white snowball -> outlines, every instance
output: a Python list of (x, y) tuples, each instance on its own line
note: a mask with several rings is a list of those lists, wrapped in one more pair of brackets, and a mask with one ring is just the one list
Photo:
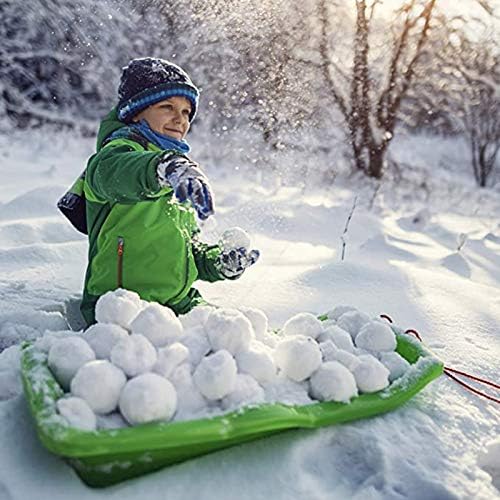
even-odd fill
[(133, 377), (151, 370), (157, 361), (157, 353), (153, 345), (143, 335), (137, 334), (132, 334), (121, 340), (115, 345), (111, 351), (111, 359), (112, 363), (122, 369), (128, 377)]
[(140, 312), (130, 324), (131, 333), (143, 335), (156, 347), (162, 347), (179, 340), (183, 333), (183, 327), (180, 321), (172, 310), (157, 303), (151, 303)]
[(276, 403), (288, 405), (305, 405), (313, 402), (308, 393), (308, 383), (306, 382), (299, 383), (292, 380), (281, 374), (273, 382), (262, 384), (265, 392), (266, 403)]
[(123, 289), (116, 290), (107, 292), (98, 299), (95, 309), (95, 316), (98, 323), (109, 323), (116, 324), (124, 328), (128, 328), (130, 323), (143, 307), (142, 301), (139, 295), (135, 292)]
[(89, 345), (82, 338), (73, 336), (72, 337), (60, 338), (55, 341), (49, 351), (48, 358), (48, 365), (57, 380), (63, 389), (68, 390), (70, 385), (71, 380), (80, 367), (86, 363), (95, 359), (95, 354)]
[(97, 415), (97, 429), (107, 430), (124, 428), (128, 427), (128, 423), (124, 419), (118, 410), (117, 412), (111, 413), (107, 415)]
[(250, 321), (252, 325), (255, 335), (256, 339), (262, 340), (266, 335), (268, 331), (268, 319), (265, 313), (259, 309), (247, 307), (240, 307), (239, 309)]
[(330, 320), (334, 320), (337, 321), (344, 313), (353, 311), (357, 312), (357, 310), (355, 307), (347, 305), (338, 305), (333, 309), (327, 312), (327, 315)]
[(118, 368), (106, 360), (95, 360), (87, 363), (80, 368), (71, 382), (71, 393), (75, 396), (79, 397), (85, 400), (94, 412), (102, 414), (110, 413), (116, 409), (121, 391), (126, 382), (126, 377), (122, 370)]
[(270, 348), (275, 348), (278, 343), (280, 339), (279, 335), (271, 331), (267, 333), (260, 339), (259, 339), (263, 344)]
[(261, 383), (266, 382), (270, 382), (276, 375), (276, 366), (273, 357), (263, 348), (259, 348), (258, 345), (252, 345), (248, 350), (240, 352), (235, 355), (237, 366), (240, 372), (248, 374)]
[(162, 376), (168, 378), (178, 366), (187, 360), (189, 356), (189, 348), (178, 342), (169, 346), (158, 349), (158, 356), (157, 361), (153, 369), (153, 371)]
[(96, 323), (88, 328), (81, 337), (84, 338), (94, 351), (97, 359), (109, 359), (111, 351), (115, 344), (129, 335), (128, 331), (118, 325), (106, 323)]
[(320, 365), (322, 361), (322, 357), (320, 349), (318, 345), (312, 338), (299, 335), (296, 335), (291, 337), (287, 337), (278, 344), (274, 352), (275, 361), (284, 374), (293, 380), (299, 382), (304, 380), (310, 376)]
[(159, 375), (152, 373), (144, 373), (128, 381), (122, 391), (119, 401), (120, 410), (126, 421), (133, 425), (164, 420), (170, 420), (173, 416), (176, 410), (177, 404), (177, 395), (174, 386), (167, 380)]
[(77, 397), (70, 397), (68, 398), (62, 398), (57, 401), (56, 406), (60, 415), (65, 418), (70, 426), (79, 429), (87, 431), (91, 431), (96, 429), (96, 416), (88, 404), (85, 400)]
[(372, 356), (368, 355), (363, 355), (358, 358), (360, 362), (353, 370), (353, 374), (358, 388), (361, 392), (368, 393), (376, 392), (383, 389), (388, 386), (389, 382), (388, 379), (389, 371), (382, 363)]
[(369, 316), (364, 313), (356, 311), (348, 311), (340, 316), (337, 322), (337, 326), (348, 332), (354, 341), (362, 326), (371, 321)]
[(286, 336), (302, 335), (311, 337), (315, 339), (323, 332), (323, 325), (321, 321), (317, 319), (317, 317), (310, 313), (299, 313), (287, 320), (284, 325), (283, 330), (283, 334)]
[(237, 369), (236, 362), (229, 352), (225, 350), (220, 350), (215, 353), (203, 358), (194, 373), (193, 378), (196, 385), (202, 394), (209, 400), (216, 400), (222, 398), (234, 390), (236, 381)]
[(363, 326), (355, 339), (356, 345), (359, 348), (377, 352), (386, 351), (394, 351), (397, 344), (395, 335), (392, 329), (385, 323), (377, 321), (371, 321)]
[(228, 251), (232, 249), (244, 247), (244, 248), (249, 249), (251, 245), (251, 241), (248, 233), (238, 226), (225, 230), (220, 239), (219, 244), (223, 249), (224, 251)]
[(240, 312), (235, 309), (223, 308), (225, 309), (216, 309), (212, 311), (208, 318), (205, 326), (213, 351), (225, 350), (234, 355), (238, 352), (247, 349), (251, 342), (254, 338), (254, 334), (251, 322)]
[(192, 418), (206, 410), (208, 402), (203, 396), (195, 384), (188, 364), (182, 364), (175, 369), (171, 375), (170, 380), (176, 389), (178, 398), (177, 405), (177, 410), (175, 416), (175, 420), (182, 420)]
[(247, 406), (253, 404), (259, 404), (265, 402), (265, 394), (264, 389), (260, 386), (256, 380), (249, 375), (243, 374), (237, 374), (234, 390), (222, 399), (221, 405), (223, 410), (234, 410), (242, 406)]
[(197, 327), (186, 331), (180, 342), (185, 346), (186, 346), (189, 352), (189, 362), (194, 368), (198, 365), (205, 355), (207, 355), (211, 350), (211, 346), (206, 331), (201, 327)]
[(331, 340), (338, 348), (350, 352), (354, 352), (354, 346), (352, 338), (350, 334), (346, 331), (336, 325), (334, 325), (326, 328), (324, 332), (317, 338), (318, 342), (323, 342), (327, 340)]
[(185, 330), (198, 327), (203, 327), (210, 313), (214, 308), (209, 306), (196, 306), (191, 311), (184, 315), (179, 316), (179, 319), (184, 329)]
[[(71, 330), (65, 330), (63, 331), (45, 331), (44, 336), (40, 337), (35, 341), (34, 346), (37, 350), (43, 352), (48, 353), (54, 342), (58, 339), (63, 338), (67, 338), (70, 336), (74, 336), (75, 332)], [(3, 335), (3, 328), (2, 333)]]
[(337, 322), (336, 320), (330, 319), (324, 319), (326, 320), (321, 320), (323, 326), (323, 330), (325, 330), (329, 327), (334, 326), (336, 326)]
[(359, 357), (349, 352), (345, 351), (339, 348), (333, 355), (331, 361), (337, 361), (343, 365), (352, 372), (353, 372), (355, 368), (359, 365), (360, 361)]
[(322, 355), (322, 358), (323, 362), (333, 361), (336, 359), (335, 356), (336, 352), (339, 350), (337, 346), (331, 340), (327, 340), (319, 343), (319, 347)]
[(391, 382), (400, 377), (410, 368), (410, 363), (396, 352), (382, 352), (379, 358), (381, 362), (390, 372), (389, 377), (389, 381)]
[(336, 361), (330, 361), (322, 364), (311, 377), (310, 381), (311, 395), (316, 399), (323, 401), (332, 401), (348, 403), (351, 398), (358, 395), (355, 378), (349, 370), (343, 365)]

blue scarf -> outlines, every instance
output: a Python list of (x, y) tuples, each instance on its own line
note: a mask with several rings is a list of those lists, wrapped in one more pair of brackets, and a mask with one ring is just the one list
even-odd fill
[(152, 130), (146, 120), (142, 119), (139, 123), (134, 123), (130, 125), (130, 128), (139, 133), (152, 143), (164, 150), (175, 150), (181, 153), (185, 154), (189, 153), (191, 149), (188, 143), (184, 140), (178, 140), (169, 136), (156, 132)]

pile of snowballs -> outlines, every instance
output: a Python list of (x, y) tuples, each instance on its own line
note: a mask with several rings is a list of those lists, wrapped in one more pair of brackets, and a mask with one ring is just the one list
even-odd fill
[(261, 310), (248, 308), (232, 309), (201, 306), (178, 318), (170, 309), (157, 303), (143, 301), (136, 293), (120, 289), (101, 296), (96, 307), (96, 323), (83, 332), (52, 332), (37, 340), (34, 347), (47, 354), (48, 366), (66, 394), (57, 401), (57, 410), (70, 426), (86, 430), (117, 428), (151, 422), (179, 421), (218, 415), (247, 406), (268, 403), (295, 405), (311, 404), (317, 401), (333, 401), (347, 403), (359, 394), (381, 391), (408, 369), (409, 363), (397, 353), (395, 333), (384, 321), (372, 319), (350, 306), (339, 306), (328, 313), (328, 319), (322, 322), (310, 313), (300, 313), (289, 319), (279, 333), (268, 331), (268, 318)]

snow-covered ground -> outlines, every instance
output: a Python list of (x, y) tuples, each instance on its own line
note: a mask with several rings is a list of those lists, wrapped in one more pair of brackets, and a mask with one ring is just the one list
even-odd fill
[[(338, 177), (334, 185), (317, 187), (306, 181), (282, 187), (269, 171), (258, 175), (247, 168), (231, 171), (206, 165), (216, 195), (217, 213), (203, 227), (205, 239), (213, 242), (225, 228), (238, 225), (250, 232), (262, 258), (239, 281), (198, 285), (208, 300), (221, 305), (258, 307), (265, 311), (274, 327), (281, 326), (293, 314), (304, 311), (321, 313), (339, 304), (350, 304), (372, 316), (386, 312), (402, 327), (418, 329), (429, 347), (449, 365), (498, 382), (500, 346), (500, 200), (497, 192), (475, 190), (465, 172), (458, 178), (446, 168), (439, 170), (439, 157), (431, 155), (432, 143), (429, 139), (396, 145), (394, 156), (419, 167), (404, 175), (398, 186), (388, 182), (379, 186), (356, 177)], [(17, 363), (19, 347), (11, 347), (0, 353), (0, 499), (80, 499), (107, 498), (133, 499), (146, 495), (150, 499), (248, 498), (367, 499), (490, 499), (500, 497), (499, 443), (488, 446), (500, 432), (500, 411), (497, 404), (477, 398), (443, 376), (401, 408), (385, 416), (313, 431), (292, 431), (196, 459), (104, 490), (93, 490), (83, 485), (69, 466), (45, 450), (39, 443), (21, 391)], [(81, 291), (86, 260), (86, 241), (58, 213), (54, 203), (82, 169), (93, 148), (93, 140), (58, 134), (43, 142), (41, 133), (0, 138), (0, 348), (4, 348), (49, 330), (64, 329), (64, 301)], [(343, 231), (354, 206), (345, 241), (345, 258), (341, 260)], [(450, 145), (446, 165), (461, 151)]]

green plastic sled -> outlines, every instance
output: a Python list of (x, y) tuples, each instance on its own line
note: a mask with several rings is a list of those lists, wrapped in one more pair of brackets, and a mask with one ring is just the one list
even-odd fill
[(315, 428), (373, 416), (392, 410), (409, 400), (426, 385), (442, 373), (443, 365), (421, 343), (394, 328), (397, 336), (397, 351), (412, 364), (411, 368), (401, 377), (384, 390), (377, 393), (360, 395), (347, 404), (331, 402), (311, 404), (304, 406), (288, 406), (280, 404), (265, 404), (233, 412), (219, 417), (177, 422), (149, 424), (116, 430), (82, 431), (68, 427), (56, 411), (56, 401), (63, 395), (63, 391), (56, 381), (47, 365), (46, 355), (38, 351), (29, 343), (23, 344), (22, 365), (22, 376), (25, 395), (41, 441), (48, 450), (64, 458), (71, 465), (86, 484), (93, 487), (105, 487), (194, 457), (290, 429), (297, 428)]

